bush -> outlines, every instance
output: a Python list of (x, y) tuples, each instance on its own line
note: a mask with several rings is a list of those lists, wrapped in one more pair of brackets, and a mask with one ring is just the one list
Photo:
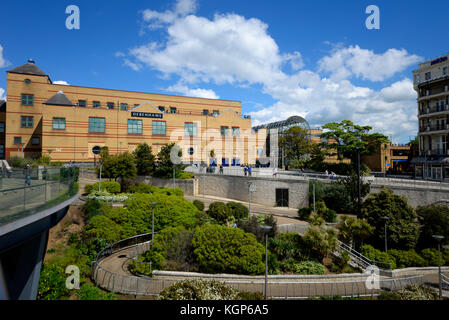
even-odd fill
[(305, 274), (303, 275), (314, 274), (321, 275), (325, 274), (326, 270), (326, 268), (320, 263), (313, 261), (302, 261), (304, 262), (297, 263), (293, 266), (295, 274)]
[(194, 249), (194, 253), (200, 267), (200, 271), (211, 273), (231, 273), (255, 275), (263, 273), (265, 268), (263, 258), (265, 250), (264, 246), (258, 243), (254, 235), (246, 233), (242, 230), (237, 228), (231, 228), (215, 225), (206, 225), (195, 228), (192, 244)]
[(189, 172), (183, 171), (178, 171), (176, 174), (176, 179), (185, 180), (189, 179), (193, 179), (194, 178), (194, 174)]
[(422, 267), (426, 266), (426, 261), (420, 256), (413, 249), (406, 251), (402, 251), (393, 249), (388, 251), (388, 254), (395, 259), (397, 269), (398, 268), (418, 267)]
[(332, 228), (326, 230), (319, 226), (311, 226), (306, 232), (302, 238), (302, 242), (304, 243), (304, 248), (308, 250), (308, 255), (313, 257), (319, 261), (322, 261), (324, 257), (325, 257), (333, 251), (334, 251), (337, 245), (336, 241), (337, 237), (336, 231)]
[(9, 165), (14, 168), (23, 168), (28, 164), (32, 165), (32, 161), (31, 159), (23, 158), (16, 156), (12, 156), (14, 157), (9, 157), (8, 160), (7, 159)]
[(362, 249), (361, 253), (366, 257), (372, 261), (382, 262), (385, 263), (389, 263), (391, 264), (391, 268), (395, 270), (396, 266), (395, 258), (386, 253), (376, 249), (370, 245), (364, 245), (360, 248)]
[(194, 200), (193, 202), (193, 206), (194, 204), (196, 208), (197, 207), (198, 210), (202, 212), (204, 211), (205, 206), (203, 202), (198, 200)]
[(185, 280), (177, 282), (173, 285), (165, 289), (160, 292), (160, 299), (163, 300), (236, 300), (239, 298), (239, 294), (238, 290), (221, 282), (205, 280)]
[(311, 213), (312, 213), (312, 209), (310, 208), (301, 208), (299, 209), (298, 210), (298, 216), (300, 220), (309, 221)]
[(430, 205), (428, 206), (421, 206), (416, 209), (417, 214), (420, 225), (420, 234), (418, 244), (420, 248), (436, 247), (437, 243), (435, 239), (431, 236), (436, 235), (441, 235), (445, 237), (441, 244), (449, 244), (449, 207), (445, 205)]
[(325, 187), (322, 198), (328, 208), (333, 210), (339, 213), (353, 213), (353, 204), (349, 193), (347, 189), (343, 184), (333, 183)]
[[(121, 187), (120, 183), (113, 181), (102, 181), (101, 185), (101, 189), (102, 191), (106, 191), (112, 194), (119, 194), (121, 191)], [(89, 194), (93, 191), (98, 191), (99, 187), (99, 182), (98, 182), (94, 184), (87, 184), (85, 187), (85, 193)]]
[(221, 224), (225, 224), (230, 219), (231, 215), (231, 211), (229, 207), (227, 206), (222, 202), (215, 202), (211, 203), (207, 212), (208, 215), (216, 220), (217, 222)]
[(271, 238), (274, 238), (278, 234), (278, 230), (276, 222), (273, 216), (269, 215), (270, 216), (253, 216), (247, 220), (238, 220), (236, 223), (238, 228), (243, 230), (248, 233), (255, 235), (258, 242), (264, 241), (265, 237), (265, 231), (260, 226), (263, 225), (271, 226), (272, 228), (267, 235)]
[(77, 292), (77, 296), (79, 300), (116, 300), (115, 294), (111, 293), (103, 292), (103, 291), (96, 287), (91, 284), (83, 284)]
[(59, 266), (51, 264), (44, 264), (40, 276), (38, 291), (37, 300), (56, 300), (67, 299), (71, 292), (66, 288), (66, 283), (65, 283), (67, 276), (64, 269)]
[(247, 207), (242, 204), (234, 202), (230, 202), (226, 204), (230, 211), (231, 217), (232, 215), (235, 219), (240, 220), (247, 219), (249, 215), (249, 211)]
[(328, 209), (322, 215), (324, 220), (329, 223), (335, 223), (337, 220), (337, 214), (334, 210)]
[(131, 193), (155, 194), (171, 195), (175, 195), (183, 198), (184, 196), (184, 192), (182, 189), (178, 188), (172, 189), (174, 188), (162, 188), (150, 185), (144, 184), (140, 184), (136, 185), (133, 185), (128, 188), (128, 192)]
[[(438, 266), (438, 250), (436, 249), (425, 249), (421, 251), (420, 256), (425, 260), (426, 264), (426, 266)], [(442, 266), (443, 265), (445, 261), (441, 261)]]
[(423, 285), (417, 286), (419, 285), (411, 285), (398, 291), (392, 292), (382, 292), (377, 299), (382, 300), (439, 300), (437, 292), (433, 289), (427, 286)]

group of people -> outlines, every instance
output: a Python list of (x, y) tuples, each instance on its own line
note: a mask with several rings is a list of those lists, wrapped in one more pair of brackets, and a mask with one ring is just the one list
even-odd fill
[(249, 166), (244, 166), (244, 175), (247, 176), (251, 176), (252, 174), (252, 167), (248, 165)]
[(332, 180), (336, 180), (337, 178), (337, 176), (333, 171), (329, 174), (328, 170), (326, 170), (325, 173), (326, 176)]

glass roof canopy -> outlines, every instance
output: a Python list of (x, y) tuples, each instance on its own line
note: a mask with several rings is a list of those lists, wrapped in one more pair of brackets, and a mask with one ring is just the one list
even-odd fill
[(292, 127), (297, 126), (299, 126), (303, 128), (308, 130), (308, 131), (310, 135), (310, 127), (307, 121), (303, 118), (299, 116), (295, 116), (291, 117), (286, 120), (275, 122), (254, 127), (253, 126), (253, 130), (257, 131), (261, 129), (279, 129), (279, 133), (287, 130)]

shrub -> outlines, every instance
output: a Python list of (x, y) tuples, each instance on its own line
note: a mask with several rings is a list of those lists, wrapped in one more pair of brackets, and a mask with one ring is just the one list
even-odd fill
[(155, 157), (152, 152), (152, 147), (147, 144), (148, 143), (144, 143), (137, 146), (133, 153), (135, 164), (137, 171), (137, 175), (142, 176), (148, 176), (154, 174), (155, 166)]
[(306, 232), (302, 238), (302, 241), (309, 252), (308, 251), (309, 256), (312, 256), (319, 261), (321, 261), (331, 252), (335, 250), (336, 246), (336, 241), (337, 237), (336, 232), (333, 228), (326, 230), (321, 227), (317, 226), (311, 226)]
[(173, 285), (165, 289), (160, 292), (160, 299), (163, 300), (235, 300), (239, 298), (239, 294), (238, 290), (221, 282), (205, 280), (185, 280), (177, 282)]
[(8, 158), (8, 163), (11, 167), (16, 168), (23, 168), (28, 164), (32, 165), (32, 161), (31, 159), (23, 158), (17, 156), (13, 156)]
[(312, 209), (310, 208), (301, 208), (299, 209), (298, 210), (298, 216), (300, 220), (309, 221), (310, 216), (312, 212)]
[(376, 249), (370, 245), (364, 245), (360, 248), (362, 249), (361, 253), (366, 257), (372, 261), (382, 262), (385, 263), (389, 263), (391, 264), (391, 268), (395, 270), (396, 266), (395, 258), (386, 253)]
[(416, 209), (417, 214), (420, 225), (420, 234), (418, 244), (420, 248), (436, 247), (437, 241), (431, 236), (436, 235), (441, 235), (445, 237), (441, 244), (449, 244), (449, 207), (445, 205), (430, 205), (428, 206), (421, 206)]
[(196, 208), (197, 207), (198, 210), (202, 212), (204, 211), (205, 206), (203, 202), (199, 200), (194, 200), (193, 202), (193, 206), (194, 204)]
[(268, 216), (253, 216), (247, 220), (238, 220), (236, 223), (238, 228), (243, 230), (248, 233), (250, 233), (256, 236), (257, 241), (263, 241), (265, 238), (265, 231), (260, 226), (263, 225), (271, 226), (273, 228), (269, 231), (268, 236), (273, 239), (278, 233), (278, 229), (277, 226), (276, 221), (272, 215)]
[[(101, 185), (101, 189), (102, 191), (106, 191), (112, 194), (119, 194), (121, 191), (121, 187), (120, 183), (113, 181), (102, 181)], [(89, 194), (93, 191), (98, 191), (99, 187), (99, 182), (98, 182), (94, 184), (87, 184), (85, 187), (85, 193)]]
[(38, 291), (37, 300), (59, 300), (68, 298), (70, 291), (66, 287), (66, 283), (65, 283), (67, 276), (64, 269), (60, 266), (49, 264), (44, 264), (40, 276)]
[(96, 287), (91, 284), (83, 284), (77, 292), (77, 296), (79, 300), (116, 300), (115, 294), (111, 293), (103, 292), (103, 291)]
[(221, 224), (225, 224), (227, 220), (228, 221), (231, 216), (231, 211), (228, 206), (227, 206), (222, 202), (213, 202), (215, 203), (211, 203), (207, 212), (208, 215), (216, 220), (216, 221)]
[(424, 285), (411, 285), (403, 289), (393, 292), (382, 292), (377, 299), (382, 300), (439, 300), (438, 295), (436, 291), (429, 287)]
[(247, 219), (249, 215), (249, 211), (247, 207), (242, 204), (234, 202), (230, 202), (226, 204), (230, 211), (231, 216), (238, 220)]
[(263, 258), (265, 249), (256, 239), (254, 235), (246, 233), (242, 230), (237, 228), (231, 228), (215, 225), (205, 225), (195, 229), (192, 243), (195, 256), (202, 271), (210, 273), (220, 273), (224, 272), (228, 273), (247, 274), (260, 274), (264, 272), (264, 265)]
[(323, 218), (326, 222), (331, 223), (335, 223), (337, 220), (337, 214), (334, 210), (328, 209), (323, 214)]
[[(438, 250), (436, 249), (423, 249), (420, 254), (420, 255), (425, 261), (427, 266), (438, 266)], [(443, 265), (444, 263), (444, 261), (440, 261), (442, 262)]]
[(322, 198), (328, 208), (340, 213), (349, 213), (353, 212), (353, 204), (350, 196), (346, 187), (341, 184), (333, 183), (325, 187)]
[(270, 238), (269, 245), (269, 249), (271, 253), (275, 254), (280, 261), (285, 261), (291, 259), (295, 261), (302, 260), (303, 257), (300, 248), (301, 242), (301, 238), (298, 234), (290, 233), (281, 234), (275, 238)]
[(426, 266), (426, 261), (420, 256), (412, 249), (407, 251), (403, 251), (393, 249), (388, 251), (388, 254), (395, 259), (396, 265), (397, 268), (420, 267)]
[(194, 174), (189, 172), (183, 171), (178, 171), (176, 174), (176, 179), (185, 180), (189, 179), (193, 179), (194, 178)]
[(93, 217), (88, 224), (84, 227), (84, 233), (87, 238), (101, 238), (110, 243), (114, 243), (124, 238), (122, 234), (123, 234), (122, 227), (114, 221), (108, 217), (104, 215), (98, 215)]
[(294, 264), (294, 272), (297, 274), (306, 274), (304, 275), (310, 274), (314, 274), (321, 275), (325, 274), (326, 270), (326, 268), (320, 263), (313, 261), (305, 261), (298, 263)]

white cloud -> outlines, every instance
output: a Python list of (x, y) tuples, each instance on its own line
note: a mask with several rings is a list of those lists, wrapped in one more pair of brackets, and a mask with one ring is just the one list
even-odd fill
[(177, 84), (167, 88), (166, 90), (170, 92), (178, 92), (190, 97), (194, 97), (212, 99), (217, 99), (221, 98), (212, 90), (208, 89), (203, 89), (199, 88), (195, 89), (188, 88), (187, 86), (181, 84)]
[(6, 100), (6, 96), (4, 96), (5, 92), (6, 91), (2, 88), (0, 88), (0, 100)]
[[(180, 0), (174, 9), (162, 13), (149, 10), (143, 20), (153, 29), (155, 23), (166, 28), (167, 36), (162, 42), (152, 42), (132, 48), (127, 55), (123, 56), (124, 63), (135, 70), (140, 70), (146, 67), (160, 72), (164, 78), (177, 77), (178, 83), (168, 88), (167, 91), (178, 92), (192, 96), (211, 97), (215, 98), (215, 92), (207, 89), (190, 89), (194, 87), (205, 87), (208, 83), (237, 85), (242, 87), (254, 85), (260, 86), (263, 93), (271, 96), (276, 102), (271, 106), (263, 107), (252, 113), (253, 125), (284, 119), (293, 115), (302, 115), (314, 126), (319, 126), (328, 122), (348, 119), (361, 124), (373, 126), (375, 130), (388, 135), (399, 136), (415, 135), (417, 130), (416, 107), (416, 97), (411, 80), (406, 78), (379, 90), (352, 84), (351, 79), (356, 78), (372, 81), (384, 81), (397, 75), (422, 59), (402, 49), (389, 49), (380, 54), (355, 46), (344, 47), (340, 44), (318, 62), (318, 70), (307, 70), (300, 52), (281, 53), (276, 42), (268, 32), (268, 25), (258, 19), (245, 17), (235, 14), (216, 14), (210, 19), (194, 15), (197, 2)], [(291, 72), (287, 73), (283, 68), (286, 64), (290, 66)], [(186, 5), (183, 10), (179, 9), (180, 4)]]
[(3, 56), (3, 48), (0, 44), (0, 68), (4, 68), (9, 66), (10, 64), (10, 62), (6, 60)]
[(323, 58), (319, 61), (320, 70), (329, 73), (333, 79), (346, 79), (354, 76), (365, 80), (376, 81), (383, 81), (397, 73), (403, 71), (407, 68), (420, 62), (422, 58), (416, 55), (411, 55), (404, 49), (400, 50), (396, 49), (390, 49), (382, 54), (375, 54), (372, 50), (362, 49), (358, 45), (345, 48), (336, 48), (331, 55)]
[(60, 81), (53, 81), (53, 84), (60, 85), (64, 85), (68, 86), (69, 84), (68, 82), (59, 80)]

